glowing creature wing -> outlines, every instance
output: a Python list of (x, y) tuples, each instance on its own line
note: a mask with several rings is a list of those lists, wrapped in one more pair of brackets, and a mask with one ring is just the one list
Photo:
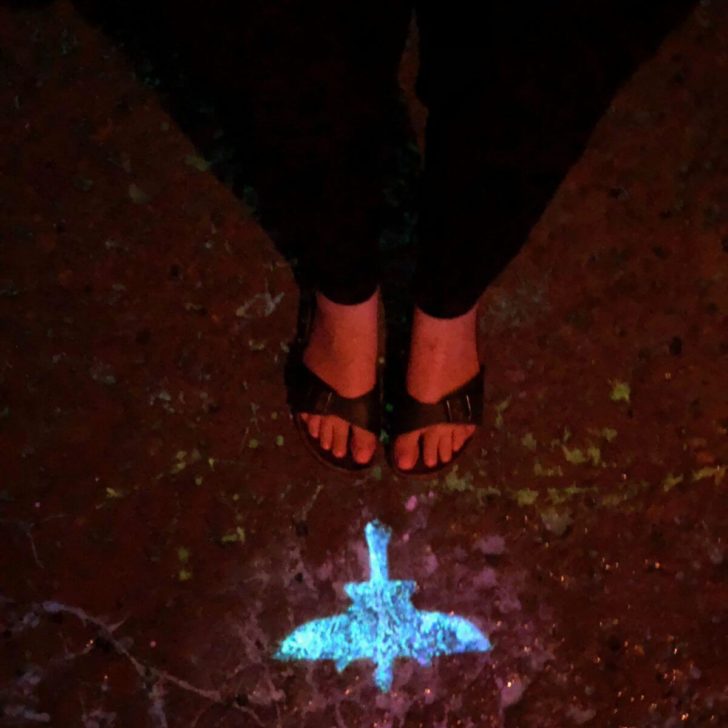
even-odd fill
[(352, 660), (357, 659), (365, 655), (353, 656), (352, 651), (352, 622), (348, 612), (341, 615), (311, 621), (295, 629), (281, 644), (275, 655), (276, 660), (312, 660), (331, 659), (337, 662), (337, 668), (342, 669)]
[(423, 665), (429, 664), (433, 658), (439, 655), (456, 654), (471, 652), (485, 652), (491, 649), (491, 645), (489, 641), (472, 622), (462, 617), (435, 612), (418, 611), (418, 615), (420, 622), (419, 628), (415, 631), (416, 637), (411, 646), (412, 651), (411, 656)]

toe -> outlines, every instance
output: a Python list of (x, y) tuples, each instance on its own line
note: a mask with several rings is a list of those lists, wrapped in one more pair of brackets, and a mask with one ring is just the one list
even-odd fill
[(438, 448), (438, 452), (440, 460), (445, 463), (450, 462), (453, 452), (452, 445), (453, 447), (453, 440), (452, 433), (448, 428), (448, 431), (442, 433), (439, 440)]
[(454, 452), (458, 451), (464, 446), (474, 433), (476, 428), (474, 425), (460, 425), (453, 430), (453, 444)]
[(307, 424), (310, 435), (315, 438), (318, 438), (320, 434), (321, 416), (319, 415), (307, 415), (308, 419)]
[(350, 425), (344, 420), (338, 417), (332, 417), (333, 423), (333, 431), (332, 452), (336, 458), (343, 458), (346, 454), (347, 450)]
[(425, 465), (428, 467), (436, 467), (438, 460), (438, 450), (441, 431), (439, 427), (436, 426), (432, 427), (428, 427), (425, 431), (423, 441), (423, 454)]
[(354, 460), (360, 464), (364, 464), (370, 461), (375, 451), (376, 445), (376, 436), (372, 433), (357, 426), (353, 426), (352, 443), (352, 452)]
[(398, 468), (402, 470), (411, 470), (416, 464), (419, 452), (419, 440), (422, 430), (417, 430), (412, 432), (403, 434), (396, 439), (394, 445), (394, 459)]
[(334, 425), (331, 417), (324, 417), (321, 419), (319, 439), (321, 446), (324, 450), (330, 450), (333, 444), (334, 434)]
[(465, 443), (467, 439), (467, 433), (465, 427), (459, 426), (454, 429), (452, 435), (452, 441), (453, 452), (457, 452), (462, 448)]

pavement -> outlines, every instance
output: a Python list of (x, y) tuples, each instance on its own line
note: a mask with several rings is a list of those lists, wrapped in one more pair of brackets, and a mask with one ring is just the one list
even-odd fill
[[(445, 475), (425, 481), (396, 478), (381, 457), (366, 474), (350, 478), (321, 467), (300, 443), (286, 406), (283, 367), (296, 322), (298, 293), (291, 270), (249, 207), (221, 181), (118, 46), (65, 2), (0, 11), (0, 605), (0, 724), (88, 728), (298, 726), (515, 728), (728, 726), (728, 38), (728, 3), (703, 1), (619, 92), (516, 260), (482, 297), (480, 322), (482, 357), (487, 367), (486, 422), (469, 452)], [(396, 659), (390, 690), (379, 689), (371, 659), (356, 660), (338, 672), (332, 659), (280, 661), (275, 654), (285, 637), (307, 621), (343, 614), (352, 605), (343, 585), (370, 579), (365, 526), (376, 521), (388, 528), (390, 579), (415, 581), (414, 608), (464, 617), (493, 644), (491, 650), (438, 655), (428, 664)]]

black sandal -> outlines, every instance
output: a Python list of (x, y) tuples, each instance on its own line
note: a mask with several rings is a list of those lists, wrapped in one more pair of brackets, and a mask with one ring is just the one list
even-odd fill
[(321, 447), (319, 439), (312, 436), (308, 430), (307, 423), (302, 420), (301, 414), (305, 413), (314, 415), (336, 415), (347, 421), (351, 425), (355, 425), (374, 433), (378, 440), (380, 429), (380, 407), (381, 399), (379, 385), (358, 398), (347, 398), (340, 395), (324, 381), (301, 362), (298, 371), (298, 382), (292, 387), (291, 407), (296, 426), (308, 448), (319, 461), (340, 471), (359, 472), (373, 466), (374, 456), (367, 463), (359, 463), (352, 457), (351, 444), (353, 431), (350, 427), (346, 455), (340, 458), (335, 456), (332, 452)]
[(348, 398), (339, 394), (305, 365), (303, 361), (303, 352), (308, 341), (316, 303), (312, 300), (302, 302), (302, 308), (299, 314), (299, 332), (289, 356), (286, 375), (289, 405), (297, 428), (306, 446), (320, 462), (339, 471), (358, 473), (371, 467), (375, 460), (375, 455), (366, 464), (355, 461), (351, 452), (352, 431), (350, 427), (346, 455), (340, 458), (321, 447), (319, 439), (312, 436), (301, 414), (322, 415), (335, 415), (374, 434), (378, 442), (381, 426), (381, 382), (378, 376), (375, 388), (357, 398)]
[(402, 470), (396, 464), (394, 456), (394, 443), (397, 437), (406, 433), (432, 425), (445, 423), (482, 425), (483, 407), (484, 369), (482, 365), (479, 371), (474, 377), (457, 389), (449, 393), (435, 403), (429, 404), (423, 403), (413, 397), (403, 389), (399, 399), (394, 405), (392, 416), (391, 438), (387, 452), (388, 463), (394, 472), (401, 477), (427, 477), (449, 468), (466, 449), (473, 436), (469, 437), (463, 445), (448, 462), (439, 462), (435, 467), (429, 467), (425, 464), (420, 440), (418, 461), (412, 469)]

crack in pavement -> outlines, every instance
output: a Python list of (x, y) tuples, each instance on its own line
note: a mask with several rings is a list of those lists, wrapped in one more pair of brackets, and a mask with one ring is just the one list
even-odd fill
[(111, 644), (115, 651), (128, 660), (140, 678), (150, 702), (149, 713), (159, 728), (169, 728), (165, 709), (164, 694), (164, 685), (172, 685), (183, 691), (190, 693), (209, 701), (213, 704), (245, 714), (260, 727), (264, 725), (254, 711), (247, 707), (238, 705), (232, 700), (228, 700), (217, 690), (208, 690), (197, 686), (168, 672), (157, 668), (142, 661), (131, 652), (128, 646), (128, 641), (115, 636), (115, 632), (125, 623), (126, 619), (110, 624), (78, 607), (60, 602), (49, 600), (34, 604), (20, 621), (24, 624), (28, 623), (27, 615), (41, 612), (52, 615), (63, 614), (73, 616), (85, 625), (91, 625), (97, 629), (102, 637)]

